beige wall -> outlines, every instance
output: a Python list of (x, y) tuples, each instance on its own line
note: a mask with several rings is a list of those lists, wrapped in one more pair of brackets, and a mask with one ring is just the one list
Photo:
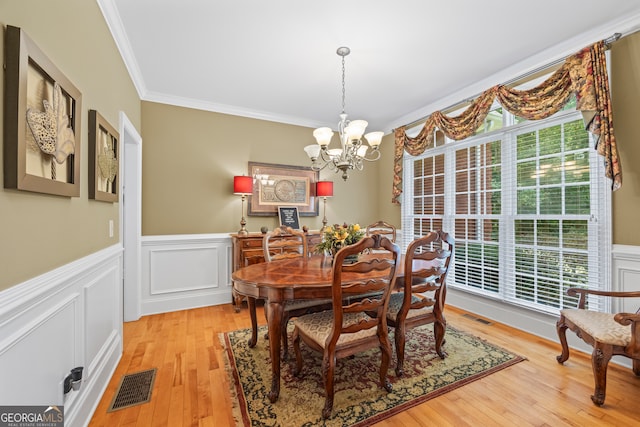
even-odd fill
[[(150, 235), (234, 232), (240, 228), (241, 198), (232, 194), (232, 176), (247, 174), (249, 161), (277, 164), (308, 166), (309, 161), (302, 147), (315, 142), (310, 128), (245, 118), (149, 102), (142, 102), (143, 160), (142, 184), (143, 190), (143, 235)], [(391, 184), (380, 184), (380, 168), (391, 167), (392, 142), (387, 138), (382, 161), (366, 164), (363, 171), (353, 171), (346, 183), (339, 175), (327, 170), (320, 171), (320, 179), (334, 181), (334, 197), (327, 200), (327, 217), (330, 223), (355, 222), (365, 225), (380, 219), (380, 204), (390, 204)], [(258, 232), (263, 225), (272, 230), (278, 223), (277, 217), (246, 216), (248, 230)], [(301, 224), (313, 229), (322, 227), (322, 202), (318, 217), (301, 217)], [(394, 218), (384, 218), (399, 223), (399, 214)]]
[[(21, 1), (0, 0), (0, 24), (20, 26), (83, 93), (82, 119), (81, 197), (77, 198), (58, 197), (5, 189), (0, 189), (0, 291), (8, 287), (116, 243), (118, 234), (118, 205), (87, 200), (87, 126), (89, 109), (96, 109), (114, 126), (118, 127), (118, 111), (123, 110), (143, 136), (143, 235), (234, 232), (239, 229), (240, 199), (232, 194), (232, 176), (247, 172), (247, 161), (306, 166), (309, 162), (301, 147), (313, 142), (312, 129), (147, 102), (141, 104), (96, 2), (83, 0)], [(612, 49), (612, 70), (615, 128), (622, 160), (624, 179), (623, 187), (613, 195), (613, 243), (640, 246), (640, 228), (636, 224), (637, 210), (640, 206), (640, 179), (638, 175), (640, 124), (640, 35), (619, 40)], [(353, 172), (347, 183), (330, 171), (321, 171), (321, 178), (335, 181), (334, 196), (327, 203), (327, 216), (330, 222), (360, 222), (363, 226), (380, 218), (400, 226), (400, 208), (391, 203), (393, 135), (386, 135), (382, 147), (382, 159), (375, 163), (367, 163), (363, 172)], [(263, 224), (271, 229), (277, 225), (277, 217), (247, 217), (249, 231), (258, 231)], [(322, 208), (320, 203), (320, 215), (316, 217), (301, 217), (302, 224), (316, 230), (321, 226)], [(115, 238), (108, 237), (108, 220), (115, 220)], [(3, 37), (0, 53), (4, 54)]]
[(611, 73), (614, 128), (620, 154), (623, 174), (623, 183), (622, 188), (613, 193), (613, 243), (629, 245), (640, 245), (640, 227), (637, 222), (640, 212), (640, 33), (635, 34), (621, 39), (612, 46), (611, 55)]
[[(123, 110), (136, 128), (140, 129), (140, 101), (138, 96), (96, 2), (84, 0), (63, 0), (49, 1), (27, 0), (18, 1), (0, 0), (0, 23), (2, 27), (0, 57), (4, 57), (4, 28), (8, 25), (22, 28), (39, 47), (82, 93), (81, 130), (81, 152), (80, 197), (71, 198), (4, 189), (4, 184), (0, 189), (0, 291), (11, 286), (114, 244), (118, 242), (118, 203), (107, 203), (88, 200), (87, 172), (88, 136), (88, 109), (97, 109), (116, 129), (119, 124), (118, 111)], [(114, 220), (115, 228), (114, 238), (108, 238), (108, 220)], [(4, 100), (4, 86), (0, 84), (0, 98)]]

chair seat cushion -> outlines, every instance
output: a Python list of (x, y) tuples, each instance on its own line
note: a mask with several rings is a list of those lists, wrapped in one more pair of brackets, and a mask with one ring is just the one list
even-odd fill
[[(321, 312), (305, 315), (294, 319), (295, 327), (308, 336), (321, 346), (324, 347), (327, 338), (331, 333), (333, 325), (333, 310), (327, 310)], [(352, 333), (343, 333), (338, 340), (337, 345), (339, 346), (363, 339), (367, 339), (376, 335), (376, 327)], [(345, 313), (343, 319), (343, 327), (350, 325), (373, 319), (364, 313)]]
[[(401, 308), (403, 302), (404, 296), (404, 292), (396, 292), (391, 295), (390, 298), (388, 307), (387, 318), (395, 321)], [(433, 307), (431, 306), (418, 309), (409, 310), (407, 317), (409, 319), (415, 317), (424, 315), (432, 313)], [(417, 297), (412, 294), (411, 304), (416, 303), (421, 300)]]
[(287, 301), (284, 308), (285, 311), (291, 311), (327, 304), (331, 304), (332, 301), (329, 299), (301, 299), (299, 300)]
[(622, 346), (628, 345), (631, 339), (631, 333), (630, 326), (624, 326), (618, 323), (614, 319), (614, 314), (581, 309), (565, 309), (560, 311), (563, 316), (591, 336), (597, 341), (608, 344)]

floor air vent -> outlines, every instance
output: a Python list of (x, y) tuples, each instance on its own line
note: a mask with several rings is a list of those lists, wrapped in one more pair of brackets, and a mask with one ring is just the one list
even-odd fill
[(123, 375), (113, 400), (107, 412), (111, 412), (117, 410), (122, 409), (140, 404), (150, 402), (151, 396), (157, 368), (152, 369), (131, 374)]
[(470, 314), (466, 314), (466, 313), (461, 316), (478, 322), (479, 322), (486, 325), (490, 325), (493, 323), (489, 321), (488, 320), (476, 317)]

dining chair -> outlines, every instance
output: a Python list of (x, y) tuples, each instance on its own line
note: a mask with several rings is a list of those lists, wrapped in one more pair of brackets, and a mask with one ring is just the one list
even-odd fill
[(419, 326), (434, 323), (435, 352), (443, 359), (448, 355), (442, 348), (446, 327), (446, 320), (444, 314), (444, 309), (446, 294), (446, 277), (454, 250), (454, 238), (448, 233), (441, 231), (432, 231), (422, 237), (415, 239), (408, 245), (404, 260), (405, 273), (403, 291), (392, 293), (386, 317), (388, 325), (395, 329), (395, 342), (397, 363), (395, 371), (397, 376), (401, 377), (404, 373), (406, 330)]
[(393, 225), (381, 220), (378, 221), (371, 224), (366, 227), (365, 235), (371, 236), (369, 235), (379, 234), (384, 236), (391, 240), (394, 244), (396, 240), (396, 227)]
[[(309, 252), (306, 233), (300, 230), (293, 229), (287, 226), (280, 226), (265, 235), (263, 239), (263, 250), (265, 262), (270, 262), (275, 260), (309, 256)], [(331, 301), (328, 299), (299, 299), (301, 300), (288, 301), (285, 303), (282, 321), (282, 332), (281, 336), (283, 353), (283, 360), (288, 359), (288, 333), (287, 329), (289, 321), (291, 318), (317, 311), (326, 310), (331, 308)], [(268, 315), (265, 309), (265, 316)], [(264, 336), (268, 338), (268, 334)], [(251, 316), (252, 319), (256, 316)], [(255, 311), (255, 304), (253, 308)]]
[(307, 257), (309, 253), (306, 233), (300, 230), (293, 229), (287, 226), (280, 226), (265, 234), (263, 238), (263, 253), (265, 262), (269, 262), (273, 260), (291, 258), (304, 256)]
[[(390, 392), (392, 387), (387, 375), (392, 353), (385, 318), (390, 292), (396, 278), (396, 268), (400, 253), (399, 246), (386, 237), (379, 235), (365, 237), (355, 244), (347, 246), (338, 251), (334, 259), (332, 269), (332, 310), (323, 311), (294, 318), (293, 345), (296, 357), (294, 375), (300, 376), (303, 365), (300, 341), (304, 341), (308, 347), (323, 354), (321, 370), (325, 387), (326, 400), (322, 413), (323, 418), (328, 418), (332, 412), (334, 397), (334, 373), (336, 366), (336, 359), (343, 358), (376, 347), (381, 349), (381, 360), (379, 376), (381, 386)], [(350, 255), (362, 253), (366, 249), (374, 249), (378, 252), (360, 258), (356, 263), (344, 263), (345, 258)], [(358, 298), (358, 296), (376, 293), (372, 296)], [(369, 312), (375, 312), (376, 316), (369, 316)]]

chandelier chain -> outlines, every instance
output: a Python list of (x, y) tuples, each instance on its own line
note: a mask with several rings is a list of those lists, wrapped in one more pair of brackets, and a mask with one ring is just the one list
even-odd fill
[(346, 92), (345, 85), (345, 56), (342, 56), (342, 113), (345, 113), (345, 96)]

